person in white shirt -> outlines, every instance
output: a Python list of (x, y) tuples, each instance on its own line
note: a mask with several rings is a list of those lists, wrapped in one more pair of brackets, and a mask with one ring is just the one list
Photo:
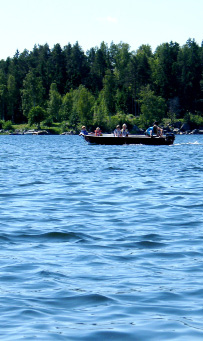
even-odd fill
[(122, 131), (122, 137), (127, 137), (128, 135), (127, 125), (124, 123), (122, 127), (121, 133)]

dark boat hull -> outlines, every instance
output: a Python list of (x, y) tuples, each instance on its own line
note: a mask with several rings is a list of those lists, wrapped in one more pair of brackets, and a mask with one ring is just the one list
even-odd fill
[(173, 144), (175, 137), (173, 134), (167, 134), (162, 137), (149, 137), (145, 135), (130, 135), (127, 137), (115, 137), (111, 134), (107, 134), (102, 136), (88, 135), (84, 135), (85, 140), (90, 143), (98, 144), (103, 145), (113, 145), (134, 144), (155, 145), (169, 145)]

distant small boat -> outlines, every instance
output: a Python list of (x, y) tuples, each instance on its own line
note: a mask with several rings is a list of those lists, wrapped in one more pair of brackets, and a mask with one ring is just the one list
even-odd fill
[(104, 134), (101, 136), (96, 136), (92, 134), (84, 135), (83, 136), (86, 141), (90, 143), (104, 145), (116, 145), (133, 144), (154, 145), (172, 145), (175, 139), (175, 135), (172, 133), (166, 133), (168, 134), (161, 136), (163, 137), (155, 137), (157, 136), (150, 137), (146, 135), (130, 135), (127, 137), (116, 137), (112, 134)]

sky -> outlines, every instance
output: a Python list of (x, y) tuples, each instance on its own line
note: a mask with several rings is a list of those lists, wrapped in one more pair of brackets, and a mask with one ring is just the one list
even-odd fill
[(111, 42), (118, 44), (121, 42), (129, 44), (131, 51), (136, 51), (142, 44), (146, 44), (150, 45), (153, 52), (160, 45), (167, 42), (176, 42), (183, 46), (189, 38), (194, 39), (200, 47), (203, 39), (203, 0), (197, 0), (87, 0), (0, 0), (0, 60), (9, 57), (13, 58), (17, 50), (21, 53), (25, 50), (32, 51), (34, 45), (43, 45), (47, 43), (51, 50), (58, 42), (62, 48), (69, 43), (73, 46), (77, 41), (85, 54), (91, 47), (99, 47), (103, 41), (110, 46)]

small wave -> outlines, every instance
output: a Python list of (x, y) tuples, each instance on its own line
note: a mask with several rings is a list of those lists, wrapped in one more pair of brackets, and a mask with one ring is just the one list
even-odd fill
[(131, 242), (125, 242), (119, 245), (119, 247), (125, 248), (129, 248), (133, 249), (136, 248), (141, 249), (139, 248), (148, 249), (154, 249), (161, 248), (167, 245), (164, 243), (157, 242), (146, 240), (148, 241)]
[(42, 312), (36, 309), (23, 309), (23, 311), (22, 309), (20, 313), (19, 311), (19, 318), (21, 315), (21, 318), (37, 318), (41, 317), (40, 318), (44, 316), (45, 316), (47, 315)]
[(37, 234), (21, 234), (16, 237), (17, 240), (22, 240), (25, 242), (27, 241), (32, 242), (36, 242), (34, 241), (40, 242), (44, 242), (46, 241), (47, 243), (54, 242), (65, 242), (76, 241), (74, 242), (83, 241), (87, 241), (87, 239), (88, 239), (86, 235), (82, 233), (66, 232), (47, 232), (49, 233)]
[(67, 278), (67, 276), (63, 274), (62, 273), (57, 271), (57, 272), (50, 271), (46, 270), (40, 270), (38, 273), (40, 277), (45, 278), (54, 278), (56, 280), (57, 277), (59, 279), (64, 278), (62, 279)]
[(4, 241), (9, 242), (10, 240), (10, 238), (5, 235), (0, 235), (0, 242), (6, 242)]
[(186, 142), (178, 143), (174, 143), (174, 146), (191, 145), (201, 145), (203, 144), (197, 141), (193, 142)]
[[(13, 340), (16, 335), (24, 339), (65, 340), (129, 340), (163, 340), (202, 339), (202, 254), (202, 154), (203, 136), (184, 136), (176, 137), (175, 147), (131, 146), (126, 147), (98, 146), (90, 146), (75, 136), (65, 138), (57, 136), (34, 138), (0, 136), (2, 141), (0, 182), (1, 220), (0, 242), (1, 264), (1, 339)], [(15, 149), (7, 142), (15, 140)]]
[[(141, 340), (141, 338), (146, 340), (150, 340), (149, 339), (144, 337), (149, 333), (143, 331), (142, 336), (137, 337), (137, 336), (134, 331), (132, 332), (131, 330), (131, 333), (128, 326), (128, 331), (119, 331), (114, 329), (114, 322), (111, 322), (107, 328), (107, 330), (99, 331), (93, 331), (89, 330), (89, 332), (87, 336), (85, 337), (83, 337), (83, 341), (90, 341), (99, 340), (97, 341), (108, 340), (121, 341), (126, 340), (130, 341)], [(79, 340), (79, 338), (74, 338), (75, 340)]]
[(64, 297), (57, 297), (57, 301), (55, 298), (51, 299), (47, 299), (47, 300), (43, 302), (47, 305), (52, 306), (55, 308), (60, 308), (65, 306), (70, 308), (93, 306), (102, 305), (102, 304), (106, 305), (111, 303), (115, 300), (104, 295), (98, 294), (86, 294), (84, 295), (79, 295)]
[(157, 242), (146, 240), (148, 241), (142, 241), (137, 243), (138, 246), (141, 247), (149, 249), (156, 248), (161, 248), (167, 245), (164, 243)]
[(18, 186), (20, 187), (24, 187), (38, 185), (46, 184), (46, 182), (38, 180), (36, 180), (36, 181), (24, 183), (19, 183)]
[(150, 240), (148, 239), (152, 240), (156, 240), (161, 238), (159, 234), (151, 233), (152, 234), (147, 234), (141, 237), (144, 239)]

